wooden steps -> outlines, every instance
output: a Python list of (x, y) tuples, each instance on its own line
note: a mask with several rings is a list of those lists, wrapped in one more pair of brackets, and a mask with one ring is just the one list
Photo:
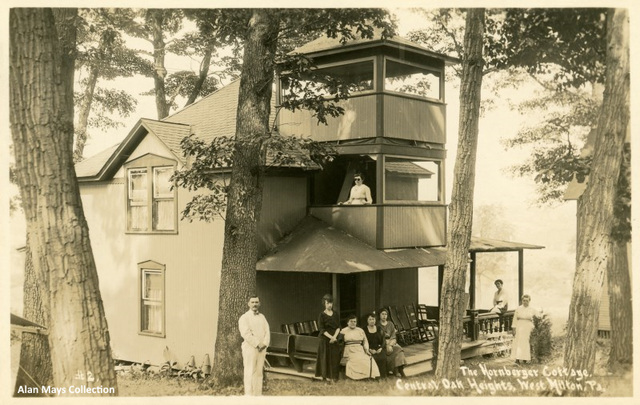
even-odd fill
[[(476, 341), (466, 341), (462, 342), (461, 355), (462, 360), (471, 358), (486, 354), (503, 352), (510, 349), (513, 338), (511, 334), (502, 332), (483, 336), (482, 338)], [(426, 342), (403, 347), (407, 363), (404, 370), (406, 375), (410, 377), (432, 372), (433, 342)], [(301, 372), (296, 371), (293, 367), (279, 366), (275, 366), (268, 370), (270, 378), (315, 379), (315, 362), (305, 362)]]

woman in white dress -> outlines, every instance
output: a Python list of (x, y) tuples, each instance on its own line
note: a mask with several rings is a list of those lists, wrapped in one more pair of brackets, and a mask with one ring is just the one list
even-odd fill
[(515, 336), (512, 344), (511, 357), (513, 359), (518, 363), (521, 361), (527, 362), (531, 360), (530, 345), (530, 337), (531, 333), (534, 328), (533, 318), (537, 315), (537, 311), (529, 306), (531, 299), (530, 295), (522, 295), (522, 305), (515, 310), (512, 327)]
[(364, 177), (360, 173), (356, 173), (354, 176), (355, 185), (351, 188), (350, 193), (349, 200), (344, 203), (350, 205), (357, 205), (372, 204), (372, 200), (370, 188), (364, 184), (363, 185)]
[(341, 333), (344, 337), (344, 349), (343, 358), (341, 363), (346, 365), (346, 376), (351, 379), (358, 380), (369, 378), (375, 378), (380, 377), (380, 372), (376, 363), (373, 359), (370, 352), (368, 342), (364, 330), (357, 327), (357, 317), (353, 315), (348, 318), (348, 326), (342, 329)]

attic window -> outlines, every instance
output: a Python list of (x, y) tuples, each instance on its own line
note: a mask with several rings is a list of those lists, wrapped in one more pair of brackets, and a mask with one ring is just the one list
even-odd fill
[[(127, 170), (127, 231), (134, 233), (173, 233), (177, 230), (176, 191), (172, 187), (170, 179), (175, 170), (175, 166), (153, 166), (148, 162), (144, 167), (133, 167)], [(141, 166), (144, 161), (139, 163)]]

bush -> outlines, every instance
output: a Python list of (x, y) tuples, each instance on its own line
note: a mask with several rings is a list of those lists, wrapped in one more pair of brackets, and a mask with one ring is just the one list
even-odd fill
[(533, 318), (534, 328), (531, 334), (530, 342), (531, 346), (531, 358), (541, 362), (546, 357), (550, 355), (552, 351), (552, 339), (551, 328), (552, 324), (549, 316), (543, 312), (540, 316), (536, 316)]

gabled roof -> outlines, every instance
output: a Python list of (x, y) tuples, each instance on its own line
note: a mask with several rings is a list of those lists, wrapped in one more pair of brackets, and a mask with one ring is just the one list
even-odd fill
[[(208, 142), (217, 137), (224, 136), (234, 136), (236, 131), (236, 122), (240, 80), (237, 80), (160, 121), (156, 120), (143, 118), (139, 120), (126, 138), (119, 144), (81, 162), (76, 165), (76, 175), (82, 181), (103, 180), (114, 174), (148, 133), (154, 134), (180, 161), (184, 162), (182, 151), (180, 144), (183, 138), (192, 134), (203, 141)], [(273, 122), (275, 115), (275, 91), (271, 103), (272, 109), (269, 122)]]
[(93, 177), (97, 175), (114, 153), (120, 144), (116, 144), (111, 147), (95, 155), (85, 159), (75, 165), (76, 176), (79, 178), (89, 177)]
[(164, 122), (182, 123), (190, 125), (194, 134), (205, 142), (209, 142), (216, 137), (225, 136), (233, 136), (235, 132), (240, 79), (237, 80), (224, 87), (212, 93), (177, 112), (163, 119)]
[(291, 54), (305, 54), (311, 57), (318, 56), (322, 54), (329, 54), (342, 52), (354, 49), (385, 45), (407, 49), (437, 59), (443, 60), (448, 64), (456, 64), (461, 62), (459, 58), (446, 55), (435, 52), (419, 44), (398, 36), (393, 36), (388, 38), (382, 39), (382, 30), (378, 28), (374, 28), (373, 39), (362, 38), (359, 33), (354, 33), (355, 39), (349, 40), (344, 43), (340, 43), (340, 36), (335, 38), (331, 38), (325, 35), (303, 45), (295, 49)]
[(189, 125), (152, 120), (143, 118), (139, 120), (127, 136), (121, 143), (82, 161), (76, 165), (76, 175), (80, 181), (99, 181), (106, 180), (112, 177), (115, 173), (128, 158), (146, 135), (150, 133), (154, 134), (175, 155), (177, 159), (183, 161), (179, 143), (181, 139), (190, 134), (190, 129)]

